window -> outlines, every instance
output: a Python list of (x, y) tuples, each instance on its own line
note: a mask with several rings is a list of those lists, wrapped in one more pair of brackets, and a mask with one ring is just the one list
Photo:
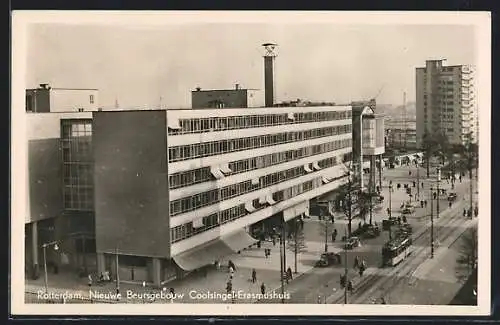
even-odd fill
[(94, 95), (91, 95), (89, 96), (90, 104), (94, 104)]

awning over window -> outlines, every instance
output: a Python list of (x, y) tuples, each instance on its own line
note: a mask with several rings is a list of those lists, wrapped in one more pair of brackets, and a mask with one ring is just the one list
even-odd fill
[(289, 112), (288, 115), (288, 119), (293, 120), (295, 119), (295, 116), (293, 112)]
[(192, 271), (200, 268), (204, 266), (213, 264), (224, 257), (233, 254), (233, 250), (228, 247), (221, 239), (217, 239), (198, 246), (173, 257), (174, 260), (180, 268), (186, 271)]
[(314, 169), (318, 170), (322, 169), (321, 168), (316, 160), (312, 165)]
[(260, 197), (259, 200), (260, 205), (261, 204), (265, 204), (267, 202), (266, 197)]
[(199, 228), (204, 226), (203, 222), (203, 218), (199, 218), (194, 220), (193, 221), (193, 228)]
[(220, 164), (220, 169), (224, 174), (228, 174), (232, 172), (228, 165), (229, 164), (222, 164), (221, 166)]
[(304, 170), (307, 172), (309, 172), (307, 173), (314, 171), (310, 168), (309, 164), (305, 164), (304, 166)]
[(181, 129), (180, 121), (177, 119), (169, 119), (167, 120), (168, 128), (173, 129)]
[(256, 211), (256, 209), (253, 205), (253, 202), (251, 201), (246, 203), (245, 204), (245, 210), (246, 208), (247, 212), (251, 212), (249, 213)]
[(258, 240), (252, 237), (243, 229), (241, 229), (232, 234), (224, 236), (221, 238), (224, 243), (234, 252), (238, 252), (244, 249), (249, 247), (257, 242)]
[(322, 179), (322, 180), (325, 184), (330, 182), (330, 181), (327, 177), (323, 176)]
[(260, 181), (258, 177), (254, 178), (253, 178), (251, 182), (252, 185), (259, 185)]
[(220, 179), (224, 177), (224, 176), (218, 166), (212, 166), (211, 168), (211, 172), (213, 176), (217, 179)]
[(336, 179), (341, 177), (346, 175), (348, 173), (343, 170), (338, 168), (326, 175), (323, 176), (329, 180)]
[(272, 194), (270, 194), (266, 196), (266, 202), (270, 204), (271, 205), (275, 204), (277, 202), (273, 199)]

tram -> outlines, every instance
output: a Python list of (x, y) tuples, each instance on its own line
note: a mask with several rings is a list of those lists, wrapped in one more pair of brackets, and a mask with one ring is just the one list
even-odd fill
[(388, 242), (383, 246), (382, 251), (382, 258), (383, 266), (395, 266), (405, 259), (411, 254), (412, 250), (412, 239), (410, 234), (404, 234)]

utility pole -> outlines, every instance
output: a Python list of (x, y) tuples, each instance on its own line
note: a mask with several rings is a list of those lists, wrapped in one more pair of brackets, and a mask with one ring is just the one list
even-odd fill
[(420, 186), (420, 178), (419, 171), (420, 167), (418, 161), (417, 162), (417, 190), (417, 199), (420, 199), (420, 190), (419, 192)]
[(430, 194), (431, 214), (431, 252), (431, 258), (434, 258), (434, 226), (433, 207), (433, 189), (431, 186), (430, 190)]
[(119, 262), (118, 249), (116, 246), (115, 251), (115, 259), (116, 277), (116, 288), (117, 300), (119, 300), (119, 298), (118, 296), (120, 292), (120, 286), (119, 269)]
[(438, 219), (439, 217), (440, 211), (440, 207), (439, 203), (440, 199), (440, 188), (441, 174), (441, 170), (439, 166), (437, 169), (437, 194), (436, 211), (436, 215)]
[(284, 241), (284, 219), (282, 219), (281, 226), (280, 247), (280, 260), (281, 268), (280, 266), (281, 275), (280, 273), (281, 281), (281, 292), (282, 296), (281, 299), (281, 303), (283, 304), (285, 303), (284, 294), (284, 285), (285, 287), (284, 280), (284, 275), (286, 267), (285, 266), (285, 257), (284, 246), (285, 248)]
[(391, 225), (392, 219), (392, 196), (393, 186), (392, 179), (389, 183), (389, 221), (388, 225), (389, 229), (389, 240), (392, 240), (392, 223)]
[[(344, 288), (344, 304), (347, 304), (348, 302), (347, 296), (348, 280), (348, 265), (347, 250), (346, 243), (344, 243), (344, 261), (345, 267), (344, 272), (345, 270), (344, 279), (345, 277)], [(347, 240), (347, 231), (345, 228), (345, 236)]]
[(403, 108), (404, 116), (403, 120), (404, 138), (404, 149), (406, 153), (407, 145), (407, 121), (406, 123), (407, 118), (406, 105), (406, 92), (404, 92), (403, 95)]

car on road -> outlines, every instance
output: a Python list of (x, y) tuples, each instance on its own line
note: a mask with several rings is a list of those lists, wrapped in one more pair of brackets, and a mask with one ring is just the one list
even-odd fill
[(457, 198), (457, 193), (453, 192), (452, 192), (448, 194), (448, 201), (452, 202), (456, 200)]
[(345, 249), (353, 249), (361, 246), (361, 242), (359, 238), (360, 237), (350, 237), (345, 244)]
[(320, 259), (316, 262), (316, 266), (319, 267), (327, 267), (333, 265), (337, 265), (341, 264), (341, 258), (340, 254), (332, 252), (326, 252), (328, 253), (323, 253), (320, 257)]

